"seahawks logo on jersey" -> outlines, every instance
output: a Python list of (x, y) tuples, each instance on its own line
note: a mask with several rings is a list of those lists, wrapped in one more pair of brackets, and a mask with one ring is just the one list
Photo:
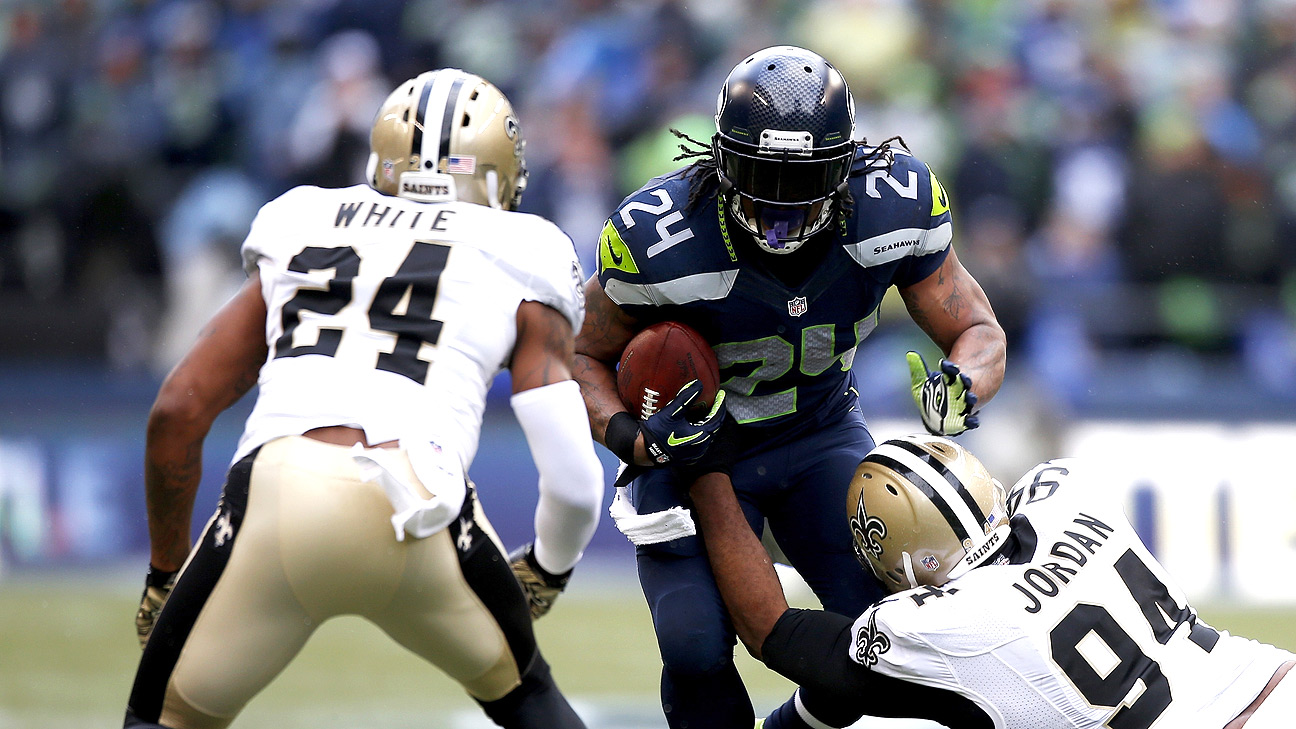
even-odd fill
[(855, 661), (867, 668), (875, 665), (879, 662), (881, 654), (887, 652), (891, 646), (891, 642), (888, 636), (878, 630), (876, 623), (876, 610), (869, 617), (865, 628), (857, 633), (855, 645)]

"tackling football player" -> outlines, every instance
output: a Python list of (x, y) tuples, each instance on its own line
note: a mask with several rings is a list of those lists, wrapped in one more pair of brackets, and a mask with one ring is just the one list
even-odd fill
[[(949, 200), (933, 172), (893, 139), (874, 146), (852, 140), (855, 105), (840, 71), (812, 51), (780, 45), (754, 53), (733, 68), (718, 96), (715, 136), (685, 154), (693, 163), (650, 182), (627, 198), (605, 223), (598, 249), (598, 272), (587, 284), (588, 315), (576, 343), (576, 379), (580, 383), (595, 437), (626, 463), (640, 467), (684, 465), (705, 455), (724, 422), (740, 453), (732, 478), (747, 521), (758, 533), (767, 520), (777, 543), (829, 610), (855, 616), (883, 593), (852, 556), (849, 534), (838, 517), (854, 468), (874, 444), (857, 401), (855, 349), (875, 328), (882, 296), (894, 285), (915, 321), (947, 356), (932, 373), (915, 353), (910, 355), (915, 398), (927, 429), (952, 436), (976, 425), (975, 407), (987, 403), (999, 388), (1004, 374), (1005, 337), (982, 290), (953, 252)], [(613, 513), (636, 546), (639, 578), (652, 615), (663, 664), (660, 695), (670, 727), (750, 728), (754, 710), (733, 662), (734, 634), (691, 520), (681, 517), (688, 491), (674, 469), (658, 467), (639, 475)], [(614, 368), (630, 338), (649, 324), (668, 319), (691, 325), (715, 347), (727, 406), (686, 433), (674, 432), (669, 414), (679, 411), (679, 401), (642, 421), (618, 399)]]
[[(421, 74), (394, 89), (372, 125), (368, 184), (338, 189), (298, 187), (262, 207), (242, 248), (249, 281), (215, 317), (163, 384), (149, 417), (145, 472), (152, 560), (136, 625), (144, 650), (126, 711), (125, 727), (223, 728), (285, 667), (321, 623), (339, 614), (359, 614), (456, 680), (501, 727), (547, 728), (584, 726), (557, 687), (536, 645), (530, 615), (547, 610), (596, 529), (604, 482), (572, 371), (574, 335), (584, 319), (583, 278), (572, 243), (557, 227), (541, 218), (514, 212), (527, 180), (522, 133), (508, 99), (488, 81), (454, 68)], [(512, 570), (466, 476), (477, 449), (487, 390), (503, 366), (512, 373), (512, 405), (540, 473), (535, 540), (514, 555)], [(204, 438), (217, 415), (256, 384), (260, 386), (215, 513), (191, 552), (190, 524)]]
[[(1201, 622), (1181, 588), (1145, 547), (1117, 504), (1103, 496), (1097, 464), (1064, 458), (1037, 465), (1007, 491), (970, 452), (948, 439), (923, 435), (885, 441), (866, 456), (851, 482), (846, 518), (858, 556), (892, 595), (853, 618), (820, 611), (789, 609), (765, 552), (750, 530), (723, 469), (698, 480), (691, 490), (717, 580), (743, 642), (753, 654), (803, 688), (764, 721), (764, 729), (844, 727), (865, 715), (929, 719), (952, 729), (1078, 729), (1094, 727), (1196, 727), (1208, 729), (1274, 729), (1290, 726), (1296, 705), (1296, 679), (1285, 679), (1296, 654), (1221, 631)], [(802, 694), (813, 690), (837, 708), (807, 717)]]

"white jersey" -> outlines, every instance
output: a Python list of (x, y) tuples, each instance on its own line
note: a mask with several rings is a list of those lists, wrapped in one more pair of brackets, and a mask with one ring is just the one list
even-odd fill
[(234, 457), (235, 462), (275, 437), (300, 434), (317, 427), (340, 425), (363, 429), (370, 444), (394, 440), (430, 443), (465, 473), (477, 448), (488, 387), (510, 358), (516, 339), (516, 312), (521, 301), (537, 301), (560, 311), (578, 332), (584, 316), (583, 277), (571, 240), (551, 223), (539, 217), (467, 203), (421, 203), (379, 193), (365, 184), (341, 189), (298, 187), (262, 207), (242, 248), (247, 272), (258, 270), (268, 311), (265, 334), (270, 354), (259, 375), (259, 395)]
[(1037, 465), (1013, 487), (1009, 498), (1013, 531), (1022, 549), (1012, 564), (982, 566), (939, 588), (918, 588), (889, 597), (865, 612), (855, 623), (852, 659), (879, 673), (959, 693), (975, 702), (1003, 729), (1062, 729), (1111, 726), (1126, 729), (1185, 727), (1219, 729), (1246, 707), (1261, 691), (1277, 668), (1294, 655), (1278, 648), (1216, 630), (1197, 619), (1182, 590), (1149, 553), (1119, 508), (1088, 487), (1099, 477), (1084, 464), (1068, 458)]

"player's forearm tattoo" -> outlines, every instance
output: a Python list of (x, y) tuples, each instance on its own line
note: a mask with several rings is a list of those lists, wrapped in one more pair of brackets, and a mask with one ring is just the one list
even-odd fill
[(164, 460), (160, 462), (150, 459), (146, 466), (146, 495), (150, 527), (154, 532), (153, 543), (177, 560), (182, 559), (189, 549), (189, 530), (195, 493), (202, 471), (202, 440), (185, 446), (177, 458)]
[[(544, 357), (533, 357), (525, 360), (533, 365), (524, 371), (514, 370), (514, 377), (528, 382), (537, 387), (553, 384), (567, 379), (574, 368), (573, 336), (571, 328), (566, 319), (556, 311), (546, 309), (543, 314), (518, 318), (517, 341), (535, 340), (537, 336), (544, 353)], [(511, 367), (516, 367), (518, 362), (516, 357)]]
[[(953, 269), (949, 277), (949, 292), (941, 301), (942, 309), (955, 321), (960, 320), (964, 312), (968, 310), (970, 305), (963, 291), (961, 267)], [(945, 268), (952, 265), (948, 261), (941, 267), (938, 281), (943, 289), (946, 279)]]
[(614, 339), (613, 332), (614, 327), (611, 314), (601, 307), (592, 307), (587, 312), (587, 316), (585, 326), (582, 332), (582, 339), (589, 349), (596, 351), (606, 351), (612, 344)]
[(543, 317), (544, 332), (544, 346), (549, 356), (544, 358), (538, 379), (545, 385), (552, 384), (566, 379), (574, 366), (573, 336), (571, 328), (567, 321), (558, 314), (554, 312)]

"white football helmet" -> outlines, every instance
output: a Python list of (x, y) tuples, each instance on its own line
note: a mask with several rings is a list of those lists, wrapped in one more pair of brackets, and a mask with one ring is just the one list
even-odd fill
[(850, 487), (847, 507), (856, 555), (892, 593), (923, 585), (939, 586), (984, 563), (1002, 547), (1010, 531), (1005, 489), (968, 450), (948, 439), (924, 434), (907, 436), (886, 441), (870, 451), (857, 470)]
[(390, 94), (378, 112), (371, 131), (367, 182), (380, 192), (425, 202), (459, 200), (507, 210), (516, 209), (528, 179), (524, 155), (525, 143), (513, 107), (502, 92), (483, 78), (457, 69), (442, 69), (426, 72), (400, 85)]

